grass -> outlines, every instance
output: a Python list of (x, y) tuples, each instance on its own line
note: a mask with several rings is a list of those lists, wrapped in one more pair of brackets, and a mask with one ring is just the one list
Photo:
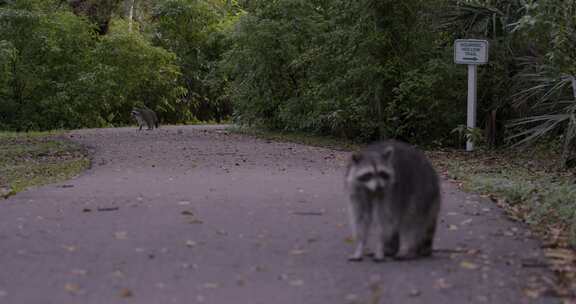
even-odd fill
[[(560, 157), (551, 150), (541, 146), (526, 151), (516, 150), (484, 151), (470, 153), (455, 151), (431, 151), (429, 154), (437, 166), (450, 178), (458, 181), (466, 191), (484, 194), (490, 197), (506, 210), (511, 217), (517, 220), (526, 222), (543, 235), (544, 239), (555, 239), (555, 246), (576, 246), (576, 186), (574, 182), (576, 171), (561, 171), (556, 169), (556, 161)], [(557, 231), (563, 231), (560, 236)]]
[(89, 160), (81, 146), (63, 139), (58, 132), (42, 132), (20, 133), (0, 132), (0, 190), (0, 195), (7, 196), (20, 192), (28, 188), (66, 180), (78, 174), (89, 166)]
[(359, 143), (349, 140), (334, 137), (311, 135), (306, 133), (294, 132), (280, 132), (235, 126), (231, 126), (229, 131), (274, 141), (281, 141), (290, 142), (320, 147), (329, 148), (335, 150), (354, 150), (360, 147)]
[(489, 197), (498, 205), (503, 208), (512, 219), (528, 223), (532, 229), (538, 233), (543, 241), (544, 254), (550, 267), (557, 275), (555, 291), (559, 296), (570, 298), (576, 296), (576, 272), (574, 267), (576, 263), (576, 197), (575, 170), (557, 170), (557, 164), (560, 156), (553, 143), (525, 150), (482, 151), (471, 153), (456, 151), (430, 151), (429, 155), (438, 168), (444, 172), (448, 177), (457, 181), (465, 191), (480, 193)]

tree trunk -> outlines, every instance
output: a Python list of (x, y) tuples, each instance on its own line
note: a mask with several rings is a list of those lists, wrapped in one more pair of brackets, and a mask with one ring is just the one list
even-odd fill
[(125, 6), (125, 18), (127, 19), (128, 23), (128, 28), (129, 32), (132, 32), (134, 11), (135, 0), (125, 0), (124, 4)]

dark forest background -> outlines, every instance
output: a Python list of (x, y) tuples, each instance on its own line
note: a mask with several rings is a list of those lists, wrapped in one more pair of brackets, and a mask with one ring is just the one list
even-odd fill
[[(275, 130), (293, 131), (355, 139), (362, 142), (391, 137), (416, 143), (448, 146), (461, 145), (461, 136), (470, 136), (486, 146), (532, 142), (540, 137), (561, 142), (564, 164), (572, 158), (576, 133), (576, 46), (576, 2), (561, 0), (487, 0), (465, 1), (431, 0), (43, 0), (0, 0), (0, 130), (20, 131), (119, 126), (131, 123), (129, 113), (133, 106), (145, 106), (157, 111), (163, 123), (219, 122), (230, 119), (238, 124)], [(490, 63), (479, 68), (479, 129), (470, 131), (463, 127), (466, 113), (466, 66), (453, 64), (453, 41), (460, 38), (488, 39), (490, 43)]]

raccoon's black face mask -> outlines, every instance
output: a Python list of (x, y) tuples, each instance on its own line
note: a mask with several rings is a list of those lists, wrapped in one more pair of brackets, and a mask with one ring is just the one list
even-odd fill
[(394, 170), (391, 164), (392, 150), (379, 153), (374, 152), (370, 153), (354, 154), (352, 158), (352, 162), (348, 176), (349, 181), (353, 182), (357, 187), (361, 187), (371, 192), (383, 192), (394, 180)]

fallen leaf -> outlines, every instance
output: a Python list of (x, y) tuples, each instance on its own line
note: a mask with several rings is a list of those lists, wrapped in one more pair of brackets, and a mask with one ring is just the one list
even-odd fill
[(473, 270), (477, 269), (478, 267), (478, 265), (467, 261), (462, 261), (460, 264), (461, 267), (466, 269)]
[(549, 258), (558, 260), (567, 263), (576, 262), (576, 256), (575, 252), (569, 249), (550, 249), (545, 251), (545, 256)]
[(314, 211), (305, 211), (299, 212), (301, 211), (297, 211), (293, 212), (294, 215), (309, 216), (321, 216), (325, 213), (322, 212)]
[(73, 245), (64, 245), (63, 248), (68, 251), (70, 252), (74, 252), (77, 251), (77, 247)]
[(535, 299), (540, 297), (540, 291), (535, 289), (527, 288), (523, 290), (524, 294), (525, 295), (530, 298)]
[(483, 295), (480, 295), (475, 298), (480, 302), (489, 302), (489, 298), (488, 297)]
[(127, 232), (125, 231), (118, 231), (120, 232), (115, 232), (114, 234), (114, 238), (120, 240), (127, 239)]
[(258, 265), (258, 266), (253, 267), (253, 270), (257, 272), (263, 272), (267, 270), (265, 266)]
[(83, 276), (87, 275), (87, 271), (83, 269), (74, 269), (70, 271), (71, 274), (76, 275)]
[(118, 270), (117, 270), (113, 272), (112, 275), (117, 278), (124, 278), (125, 276), (125, 275), (122, 271)]
[(191, 240), (187, 240), (186, 243), (185, 243), (187, 247), (194, 247), (198, 244), (196, 242)]
[(455, 225), (449, 225), (448, 228), (450, 230), (454, 230), (452, 231), (458, 230), (458, 227)]
[(480, 250), (478, 249), (470, 249), (466, 251), (466, 254), (469, 255), (476, 255), (480, 253)]
[(237, 286), (242, 287), (246, 285), (246, 281), (244, 279), (240, 278), (239, 277), (236, 281)]
[(213, 283), (209, 282), (210, 283), (204, 283), (202, 286), (203, 288), (208, 289), (215, 289), (220, 287), (221, 286), (217, 283)]
[(133, 296), (133, 292), (129, 289), (127, 288), (123, 288), (120, 292), (120, 297), (125, 298), (129, 298)]
[(97, 208), (97, 211), (101, 212), (112, 211), (118, 211), (119, 209), (119, 207), (104, 207), (100, 208)]
[(82, 293), (82, 290), (78, 284), (72, 283), (66, 283), (64, 287), (65, 291), (66, 291), (72, 294), (78, 294)]
[(316, 238), (314, 237), (310, 237), (312, 238), (308, 238), (307, 241), (308, 243), (312, 243), (320, 241)]
[(460, 225), (466, 225), (470, 224), (473, 220), (471, 218), (466, 220), (465, 220), (460, 223)]
[(416, 297), (421, 295), (421, 291), (415, 288), (414, 288), (410, 290), (409, 295), (411, 297)]
[(291, 253), (289, 254), (294, 255), (301, 255), (305, 253), (307, 251), (299, 249), (295, 249), (289, 252)]
[(447, 289), (452, 287), (452, 285), (446, 282), (447, 281), (443, 278), (440, 278), (435, 281), (434, 288), (439, 289)]
[(347, 296), (346, 294), (345, 300), (348, 302), (352, 302), (354, 303), (358, 301), (359, 300), (359, 296), (355, 294), (348, 294)]

